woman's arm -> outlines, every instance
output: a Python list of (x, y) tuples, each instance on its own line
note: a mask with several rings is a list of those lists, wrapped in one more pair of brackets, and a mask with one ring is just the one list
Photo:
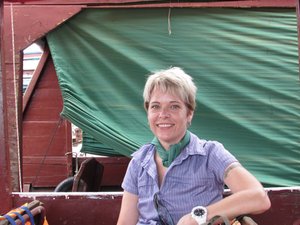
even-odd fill
[(138, 220), (138, 209), (137, 211), (138, 196), (125, 191), (124, 190), (122, 201), (121, 208), (118, 220), (117, 225), (136, 225), (136, 224)]
[[(247, 214), (256, 214), (261, 213), (269, 209), (271, 205), (269, 198), (267, 194), (258, 180), (254, 176), (238, 163), (233, 163), (226, 169), (224, 177), (225, 184), (228, 186), (232, 193), (232, 194), (218, 202), (211, 205), (207, 206), (208, 215), (207, 216), (207, 221), (216, 215), (220, 215), (225, 216), (230, 219), (232, 219), (240, 215)], [(178, 225), (197, 225), (196, 221), (192, 218), (190, 214), (183, 216), (178, 223)]]
[(226, 170), (224, 179), (225, 183), (229, 188), (231, 190), (232, 194), (222, 200), (207, 207), (208, 213), (208, 219), (209, 219), (216, 215), (224, 215), (231, 219), (240, 215), (247, 214), (256, 214), (261, 213), (269, 209), (271, 205), (269, 198), (267, 194), (258, 180), (254, 176), (238, 163), (232, 163)]

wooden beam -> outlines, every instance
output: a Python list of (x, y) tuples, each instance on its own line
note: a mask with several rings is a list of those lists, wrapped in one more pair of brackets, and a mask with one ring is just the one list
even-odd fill
[(129, 4), (103, 4), (88, 6), (88, 8), (177, 8), (232, 8), (264, 8), (262, 7), (269, 8), (295, 8), (296, 6), (295, 0), (291, 0), (283, 1), (279, 0), (275, 1), (253, 1), (241, 1), (207, 2), (168, 2), (170, 3), (165, 2), (161, 2), (155, 3), (155, 2), (140, 4), (135, 3)]
[[(179, 3), (178, 1), (171, 1), (149, 0), (63, 0), (65, 1), (57, 0), (39, 0), (41, 1), (33, 0), (14, 0), (13, 2), (18, 2), (24, 5), (73, 5), (71, 4), (78, 5), (84, 5), (88, 7), (106, 5), (116, 5), (129, 4), (129, 3), (142, 6), (148, 7), (148, 4), (153, 5), (181, 4), (184, 5), (195, 5), (205, 7), (241, 7), (239, 6), (248, 7), (295, 7), (297, 0), (222, 0), (210, 1), (212, 0), (200, 1), (183, 2)], [(11, 0), (5, 2), (12, 2)]]
[(29, 100), (33, 93), (34, 89), (41, 74), (43, 68), (49, 55), (49, 50), (48, 45), (43, 51), (42, 55), (40, 59), (37, 67), (34, 72), (32, 76), (32, 78), (23, 96), (23, 108), (22, 112), (24, 113), (28, 104)]
[(3, 46), (3, 3), (4, 2), (0, 1), (0, 62), (1, 60), (0, 67), (0, 182), (1, 186), (0, 191), (0, 197), (1, 201), (0, 214), (2, 214), (7, 211), (12, 207), (12, 199), (10, 194), (11, 192), (10, 179), (10, 175), (8, 155), (8, 148), (6, 140), (6, 132), (7, 128), (6, 117), (6, 103), (5, 82), (5, 78), (3, 70), (4, 70), (3, 55), (4, 57)]
[[(98, 225), (115, 225), (119, 214), (122, 196), (122, 192), (72, 192), (32, 192), (30, 193), (13, 193), (13, 198), (14, 206), (16, 207), (28, 202), (35, 200), (41, 201), (46, 209), (46, 214), (49, 224), (62, 224), (67, 225), (78, 224), (83, 225), (94, 224), (96, 220)], [(273, 225), (300, 225), (300, 187), (294, 187), (286, 188), (282, 187), (280, 188), (272, 188), (266, 189), (272, 204), (270, 209), (262, 214), (255, 215), (251, 215), (255, 222), (264, 225), (268, 224)]]
[(31, 6), (25, 5), (6, 4), (4, 7), (4, 36), (6, 41), (5, 45), (6, 53), (6, 63), (11, 63), (12, 55), (14, 45), (15, 54), (19, 54), (23, 50), (34, 42), (43, 37), (49, 32), (57, 27), (78, 13), (83, 7), (79, 5), (75, 5), (62, 6), (58, 5), (46, 6), (39, 6), (35, 5)]
[(8, 103), (5, 107), (7, 117), (4, 119), (7, 124), (6, 131), (6, 141), (8, 150), (6, 152), (8, 158), (10, 163), (9, 167), (10, 175), (11, 191), (21, 191), (22, 187), (22, 172), (21, 168), (22, 160), (22, 97), (22, 50), (41, 38), (51, 30), (55, 28), (76, 14), (81, 10), (82, 6), (29, 6), (10, 4), (5, 4), (3, 7), (3, 32), (2, 36), (3, 40), (3, 64), (5, 69), (1, 71), (5, 79), (5, 85), (2, 90), (5, 94), (5, 99), (4, 102)]
[(92, 8), (163, 8), (183, 7), (192, 8), (202, 8), (207, 7), (205, 8), (218, 7), (223, 8), (227, 7), (234, 8), (248, 8), (263, 7), (286, 8), (292, 8), (296, 7), (296, 0), (251, 0), (228, 1), (200, 2), (193, 2), (195, 1), (187, 2), (180, 2), (176, 1), (172, 2), (160, 2), (150, 1), (152, 2), (145, 1), (137, 2), (129, 0), (125, 0), (124, 2), (116, 0), (111, 3), (104, 3), (92, 5), (88, 5), (87, 7)]

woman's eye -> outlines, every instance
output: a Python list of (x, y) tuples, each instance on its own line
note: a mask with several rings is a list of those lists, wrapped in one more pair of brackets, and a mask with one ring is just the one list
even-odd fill
[(180, 106), (178, 105), (172, 105), (169, 107), (173, 110), (176, 110), (180, 108)]
[(154, 109), (159, 109), (159, 105), (153, 105), (149, 108)]

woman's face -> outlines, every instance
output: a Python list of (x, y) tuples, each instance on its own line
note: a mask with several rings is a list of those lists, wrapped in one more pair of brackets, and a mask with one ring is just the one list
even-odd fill
[(154, 89), (151, 95), (149, 103), (148, 113), (148, 121), (151, 129), (154, 134), (159, 140), (162, 145), (165, 149), (169, 149), (170, 145), (178, 143), (183, 137), (187, 129), (187, 124), (191, 122), (193, 115), (193, 111), (188, 110), (184, 102), (177, 96), (169, 93), (163, 92), (158, 89)]

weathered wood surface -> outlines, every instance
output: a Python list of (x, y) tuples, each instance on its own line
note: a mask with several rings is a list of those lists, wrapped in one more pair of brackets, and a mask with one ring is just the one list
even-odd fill
[[(101, 163), (104, 167), (104, 170), (101, 185), (104, 189), (114, 188), (116, 189), (120, 188), (122, 182), (130, 159), (126, 157), (97, 157), (96, 160)], [(80, 165), (82, 161), (86, 159), (87, 158), (79, 158), (79, 165)], [(73, 162), (73, 165), (75, 165), (75, 162)], [(72, 160), (75, 161), (75, 159)]]
[(69, 122), (61, 119), (60, 116), (63, 106), (63, 102), (61, 92), (59, 88), (57, 76), (56, 75), (52, 58), (48, 57), (44, 67), (36, 82), (35, 87), (32, 91), (30, 97), (27, 101), (27, 106), (23, 113), (22, 128), (23, 126), (23, 147), (22, 145), (23, 153), (22, 157), (23, 161), (23, 181), (24, 185), (30, 184), (33, 187), (54, 187), (60, 182), (72, 174), (72, 163), (71, 158), (65, 154), (72, 151), (71, 126)]
[(4, 55), (3, 48), (3, 22), (2, 24), (3, 18), (3, 1), (0, 1), (0, 58), (0, 113), (0, 184), (2, 185), (0, 189), (0, 195), (1, 201), (5, 203), (1, 206), (6, 212), (12, 205), (11, 199), (9, 194), (11, 191), (11, 177), (7, 174), (9, 174), (10, 168), (9, 169), (10, 164), (8, 159), (9, 153), (7, 150), (8, 149), (7, 136), (7, 118), (6, 120), (7, 115), (6, 110), (7, 106), (6, 105), (6, 92), (4, 92), (6, 79), (5, 78), (5, 72), (3, 60)]
[[(107, 225), (115, 225), (118, 217), (122, 196), (122, 192), (113, 192), (107, 193), (103, 192), (85, 193), (62, 193), (13, 193), (13, 202), (15, 206), (37, 199), (44, 203), (44, 207), (46, 208), (46, 214), (49, 224), (62, 224), (66, 225), (75, 224), (86, 225), (90, 224)], [(300, 225), (300, 187), (296, 187), (294, 188), (278, 188), (268, 189), (268, 193), (270, 197), (272, 205), (270, 210), (260, 215), (250, 216), (260, 225)]]
[[(109, 5), (111, 6), (114, 4), (119, 5), (124, 4), (136, 4), (136, 6), (141, 5), (147, 5), (153, 3), (158, 2), (159, 4), (164, 2), (157, 0), (99, 0), (63, 0), (65, 1), (57, 0), (7, 0), (4, 2), (22, 2), (25, 6), (26, 4), (31, 5), (31, 4), (40, 5), (73, 5), (71, 4), (78, 5), (85, 5), (89, 7), (105, 5)], [(195, 1), (188, 3), (191, 6), (214, 7), (237, 7), (241, 6), (246, 7), (246, 6), (251, 7), (286, 7), (295, 6), (297, 0), (237, 0), (233, 1), (227, 0), (212, 1), (206, 0), (208, 1)], [(175, 3), (176, 6), (176, 2), (171, 2), (167, 1), (166, 7), (170, 7), (170, 3)], [(187, 4), (180, 2), (177, 3), (184, 5), (188, 5)]]

